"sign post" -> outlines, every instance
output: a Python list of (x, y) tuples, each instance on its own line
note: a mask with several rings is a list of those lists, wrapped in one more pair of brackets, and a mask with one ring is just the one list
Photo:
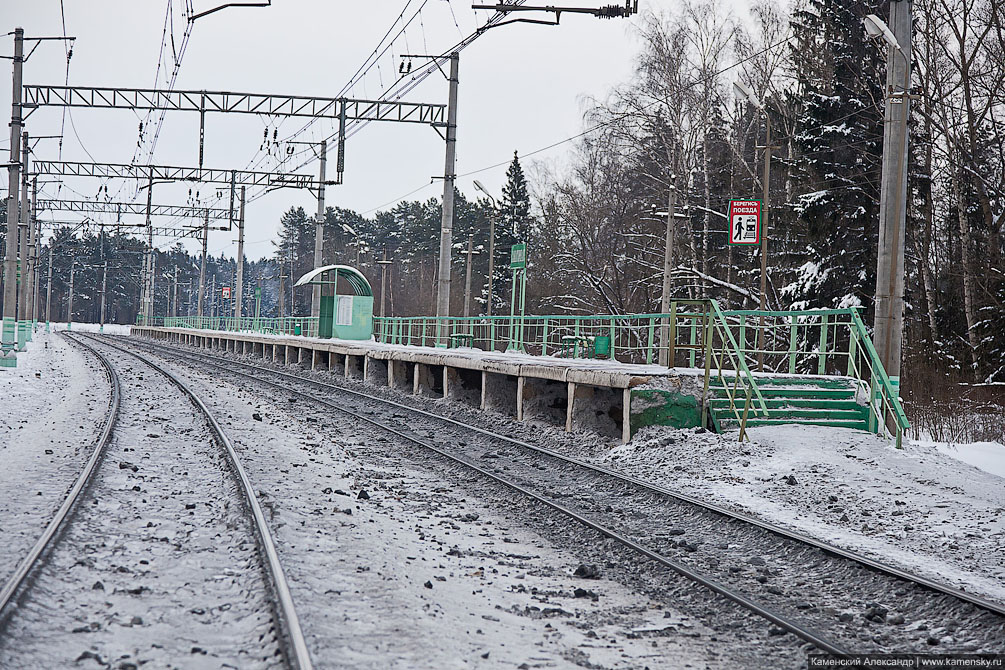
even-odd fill
[[(512, 246), (510, 268), (513, 273), (513, 288), (511, 294), (510, 343), (506, 351), (524, 351), (523, 336), (525, 309), (526, 272), (527, 258), (527, 243), (520, 243)], [(518, 301), (520, 314), (519, 323), (516, 322), (516, 314)]]
[(761, 241), (761, 201), (751, 200), (730, 200), (729, 205), (729, 244), (736, 246), (758, 246)]
[(257, 332), (259, 329), (259, 325), (261, 306), (261, 301), (262, 291), (260, 285), (254, 289), (255, 305), (255, 317), (254, 330)]

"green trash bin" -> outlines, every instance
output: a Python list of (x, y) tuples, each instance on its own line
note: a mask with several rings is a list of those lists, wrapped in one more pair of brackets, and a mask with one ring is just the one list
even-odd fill
[(301, 325), (299, 323), (294, 325), (294, 335), (299, 337), (302, 333)]
[(610, 358), (610, 348), (611, 340), (609, 336), (598, 336), (594, 338), (593, 347), (593, 358)]

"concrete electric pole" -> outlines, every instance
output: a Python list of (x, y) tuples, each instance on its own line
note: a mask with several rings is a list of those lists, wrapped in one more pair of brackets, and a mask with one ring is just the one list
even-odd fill
[(25, 350), (30, 324), (28, 320), (30, 316), (27, 306), (28, 302), (28, 247), (29, 225), (28, 180), (28, 161), (29, 149), (27, 132), (22, 132), (22, 158), (20, 186), (21, 190), (19, 220), (17, 231), (13, 237), (17, 242), (19, 251), (18, 256), (20, 262), (18, 288), (18, 296), (17, 343), (19, 352)]
[[(314, 255), (313, 264), (315, 269), (322, 267), (323, 260), (325, 202), (326, 154), (327, 142), (322, 140), (320, 148), (320, 165), (318, 191), (318, 209), (316, 221)], [(311, 317), (320, 318), (321, 290), (321, 285), (316, 283), (313, 287), (312, 298)]]
[(69, 289), (67, 309), (67, 330), (72, 330), (73, 312), (74, 284), (75, 274), (75, 258), (71, 256), (71, 267), (69, 285)]
[(243, 297), (244, 247), (245, 219), (245, 205), (246, 187), (242, 185), (238, 225), (238, 239), (237, 262), (235, 285), (234, 310), (234, 315), (238, 320), (237, 328), (240, 329), (240, 320), (242, 316)]
[(197, 315), (200, 317), (204, 316), (205, 286), (206, 279), (207, 261), (208, 234), (209, 224), (209, 215), (207, 210), (204, 222), (202, 238), (202, 247), (200, 273), (198, 291), (198, 300)]
[(14, 35), (12, 111), (10, 129), (10, 158), (8, 168), (7, 230), (4, 269), (3, 318), (0, 330), (0, 367), (16, 367), (17, 289), (17, 248), (18, 190), (20, 175), (20, 144), (22, 128), (21, 105), (24, 32), (22, 28), (15, 28)]
[[(456, 172), (456, 143), (459, 53), (455, 52), (450, 55), (449, 86), (449, 93), (447, 113), (446, 149), (439, 258), (437, 289), (437, 315), (440, 319), (450, 316), (451, 257), (454, 195)], [(438, 338), (440, 342), (445, 343), (448, 330), (444, 322), (440, 320)]]
[(873, 15), (866, 18), (865, 27), (871, 37), (882, 39), (888, 48), (881, 197), (875, 304), (874, 341), (880, 360), (894, 384), (899, 386), (903, 334), (905, 233), (906, 228), (910, 102), (912, 35), (912, 0), (890, 0), (890, 27)]

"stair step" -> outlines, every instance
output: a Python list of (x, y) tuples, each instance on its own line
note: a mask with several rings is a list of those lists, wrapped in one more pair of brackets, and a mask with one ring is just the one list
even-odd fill
[[(848, 399), (855, 397), (855, 389), (820, 389), (816, 388), (796, 389), (784, 389), (759, 387), (761, 394), (764, 398), (787, 398)], [(714, 398), (726, 397), (726, 390), (713, 384), (709, 389)]]
[[(828, 398), (819, 399), (815, 398), (771, 397), (765, 396), (765, 404), (769, 409), (778, 408), (815, 408), (841, 410), (850, 410), (867, 409), (852, 399)], [(710, 399), (710, 406), (715, 409), (729, 406), (729, 399), (723, 395), (722, 397), (714, 397)], [(741, 396), (735, 401), (742, 408), (745, 398)], [(756, 400), (752, 402), (752, 407), (758, 407)]]
[(856, 380), (846, 377), (797, 376), (783, 377), (761, 377), (755, 375), (755, 381), (759, 387), (798, 386), (833, 389), (851, 389), (855, 387)]
[[(746, 427), (786, 425), (811, 425), (831, 427), (849, 428), (863, 430), (867, 430), (867, 424), (865, 420), (852, 421), (844, 420), (829, 421), (827, 420), (798, 420), (776, 419), (748, 419)], [(719, 421), (721, 429), (734, 428), (738, 428), (738, 423), (735, 417), (729, 420), (721, 419)]]
[[(769, 409), (767, 414), (750, 412), (748, 419), (794, 419), (799, 420), (806, 419), (835, 420), (864, 421), (867, 415), (865, 412), (857, 410), (841, 410), (835, 411), (823, 409), (786, 409)], [(722, 416), (734, 416), (732, 412), (719, 409), (714, 411)]]

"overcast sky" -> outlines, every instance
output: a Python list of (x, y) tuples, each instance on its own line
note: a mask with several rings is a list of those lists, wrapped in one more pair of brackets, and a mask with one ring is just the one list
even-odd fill
[[(515, 149), (525, 155), (580, 132), (586, 99), (606, 96), (612, 88), (630, 78), (639, 46), (635, 30), (640, 18), (608, 20), (565, 14), (559, 27), (513, 25), (490, 30), (462, 52), (460, 67), (457, 173), (461, 175), (510, 160)], [(195, 21), (174, 88), (335, 97), (372, 52), (407, 5), (406, 19), (422, 4), (422, 0), (274, 0), (271, 8), (230, 8)], [(102, 87), (166, 88), (174, 64), (171, 36), (178, 51), (184, 31), (184, 0), (174, 0), (174, 30), (169, 28), (159, 77), (155, 80), (169, 0), (62, 0), (34, 0), (26, 2), (0, 1), (0, 27), (5, 33), (21, 25), (29, 36), (56, 36), (65, 33), (76, 37), (69, 69), (70, 85)], [(424, 199), (442, 194), (442, 183), (429, 181), (443, 173), (444, 144), (432, 127), (375, 121), (347, 142), (345, 184), (327, 188), (326, 204), (368, 212), (393, 205), (400, 198)], [(149, 119), (140, 148), (139, 123), (147, 113), (124, 110), (75, 109), (67, 116), (59, 108), (41, 108), (29, 117), (26, 128), (33, 137), (63, 133), (62, 160), (188, 166), (198, 165), (198, 114), (177, 112), (166, 115), (152, 160), (148, 156), (159, 113)], [(492, 12), (472, 10), (470, 1), (426, 0), (420, 15), (374, 68), (346, 96), (373, 98), (396, 76), (400, 53), (441, 53), (481, 25)], [(303, 127), (305, 121), (238, 114), (207, 114), (204, 167), (241, 170), (263, 160), (258, 169), (276, 169), (279, 163), (260, 152), (264, 129), (277, 130), (280, 139)], [(247, 209), (246, 253), (252, 260), (270, 255), (280, 216), (293, 204), (315, 213), (317, 202), (310, 192), (285, 189), (258, 197)], [(67, 57), (60, 42), (43, 42), (25, 65), (25, 84), (64, 84)], [(474, 199), (473, 177), (498, 196), (505, 177), (505, 165), (458, 179), (457, 188)], [(94, 199), (103, 181), (91, 178), (67, 179), (57, 197), (62, 199)], [(448, 85), (436, 74), (408, 95), (408, 100), (445, 104)], [(186, 204), (189, 183), (154, 186), (155, 204)], [(108, 196), (115, 201), (146, 201), (133, 182), (108, 180)], [(236, 254), (235, 233), (211, 232), (209, 248), (213, 254)], [(35, 160), (58, 160), (58, 140), (42, 139), (34, 147)], [(316, 123), (298, 139), (317, 142), (332, 132), (330, 123)], [(568, 143), (527, 159), (562, 164)], [(678, 5), (672, 0), (642, 0), (640, 11)], [(615, 0), (550, 1), (544, 4), (599, 6)], [(193, 0), (196, 13), (223, 4), (225, 0)], [(10, 84), (0, 85), (0, 110), (10, 109)], [(216, 199), (217, 187), (197, 188), (203, 203)], [(47, 211), (42, 219), (79, 219), (80, 215)], [(40, 198), (57, 196), (57, 184), (47, 183)], [(722, 0), (742, 13), (748, 0)], [(316, 160), (298, 171), (315, 174)], [(174, 240), (158, 238), (158, 247), (170, 247)], [(0, 147), (9, 152), (9, 137), (2, 138)], [(0, 52), (11, 54), (13, 37)], [(158, 223), (180, 225), (180, 221), (164, 218)]]

